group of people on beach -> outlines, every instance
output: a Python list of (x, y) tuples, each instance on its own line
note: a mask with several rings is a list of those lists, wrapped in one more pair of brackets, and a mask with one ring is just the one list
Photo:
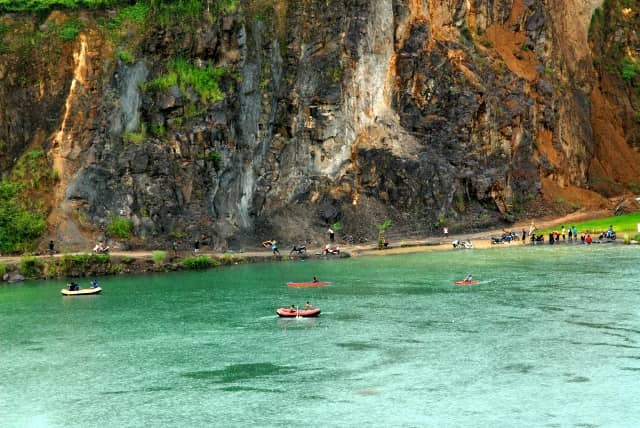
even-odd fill
[[(552, 245), (560, 243), (567, 243), (580, 242), (588, 245), (593, 243), (593, 238), (590, 233), (583, 231), (579, 233), (578, 228), (574, 225), (567, 227), (562, 224), (559, 230), (550, 231), (548, 235), (548, 243)], [(533, 221), (532, 221), (529, 232), (529, 239), (532, 244), (544, 242), (544, 237), (542, 234), (538, 235), (534, 232), (537, 230)], [(607, 231), (603, 232), (599, 235), (599, 240), (607, 239), (612, 240), (616, 240), (616, 235), (612, 225), (610, 225)], [(525, 232), (524, 228), (522, 231), (524, 244)]]
[[(340, 255), (340, 246), (334, 245), (335, 239), (335, 232), (330, 226), (328, 229), (329, 243), (322, 247), (321, 254), (324, 255)], [(273, 255), (280, 255), (278, 247), (278, 241), (275, 239), (271, 239), (262, 242), (262, 246), (271, 250)], [(306, 246), (302, 246), (294, 245), (291, 251), (290, 250), (290, 255), (306, 255)]]

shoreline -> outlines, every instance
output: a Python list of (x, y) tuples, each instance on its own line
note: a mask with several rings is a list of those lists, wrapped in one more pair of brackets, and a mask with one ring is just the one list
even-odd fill
[[(452, 244), (454, 240), (471, 241), (474, 249), (484, 250), (492, 248), (518, 247), (533, 244), (529, 241), (523, 243), (520, 239), (510, 243), (492, 244), (492, 237), (501, 236), (503, 230), (495, 229), (462, 234), (456, 233), (447, 236), (404, 239), (394, 239), (387, 248), (379, 250), (376, 243), (345, 245), (338, 244), (342, 252), (338, 255), (321, 255), (322, 247), (309, 248), (305, 256), (291, 255), (286, 251), (274, 256), (270, 250), (257, 247), (247, 251), (230, 251), (226, 252), (204, 251), (196, 253), (183, 251), (173, 255), (169, 250), (114, 251), (106, 255), (93, 254), (90, 252), (27, 256), (8, 256), (0, 257), (0, 283), (14, 283), (29, 280), (59, 280), (120, 275), (160, 273), (215, 268), (215, 267), (251, 263), (285, 262), (302, 258), (307, 259), (341, 258), (406, 254), (439, 251), (456, 251), (469, 249), (455, 249)], [(533, 219), (538, 229), (544, 229), (562, 224), (606, 216), (609, 210), (583, 212), (579, 211), (561, 218), (545, 219)], [(530, 222), (520, 222), (511, 226), (512, 231), (528, 230)], [(572, 243), (560, 241), (558, 245), (582, 245), (578, 242)], [(165, 255), (158, 259), (157, 252), (162, 251)], [(613, 244), (622, 244), (624, 240), (620, 239)], [(535, 245), (549, 245), (546, 241)]]
[[(153, 251), (136, 251), (116, 252), (106, 255), (95, 255), (84, 253), (72, 253), (38, 256), (27, 256), (26, 259), (39, 261), (41, 267), (30, 274), (22, 271), (21, 266), (24, 257), (0, 257), (0, 268), (4, 265), (0, 279), (0, 283), (18, 283), (27, 280), (48, 280), (55, 281), (84, 278), (91, 278), (124, 275), (158, 274), (181, 271), (214, 269), (218, 267), (242, 264), (291, 262), (301, 259), (313, 260), (332, 259), (341, 259), (355, 257), (373, 257), (446, 251), (464, 251), (515, 248), (527, 246), (549, 246), (548, 242), (533, 244), (529, 241), (524, 243), (520, 240), (509, 243), (493, 244), (490, 235), (485, 232), (470, 238), (467, 234), (465, 240), (471, 239), (473, 249), (454, 248), (451, 241), (464, 239), (455, 235), (444, 238), (434, 238), (390, 243), (389, 247), (381, 250), (374, 244), (343, 246), (339, 255), (321, 255), (321, 248), (313, 248), (304, 256), (284, 254), (274, 256), (269, 250), (261, 251), (235, 252), (199, 252), (196, 256), (191, 252), (169, 255), (160, 263), (154, 260)], [(184, 261), (196, 259), (212, 261), (210, 265), (196, 267), (190, 266)], [(553, 245), (587, 245), (575, 240), (573, 241), (560, 241)], [(614, 245), (623, 245), (623, 240), (606, 242)], [(600, 244), (598, 240), (591, 245)]]

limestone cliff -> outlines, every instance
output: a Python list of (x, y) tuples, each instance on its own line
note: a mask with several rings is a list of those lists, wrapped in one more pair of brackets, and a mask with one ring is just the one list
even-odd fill
[[(472, 230), (507, 223), (521, 217), (607, 204), (606, 198), (639, 191), (640, 79), (638, 29), (640, 1), (421, 0), (262, 0), (240, 2), (236, 7), (221, 8), (205, 1), (195, 13), (157, 1), (98, 11), (55, 11), (37, 16), (6, 14), (0, 18), (0, 33), (4, 42), (0, 55), (0, 170), (6, 179), (29, 181), (15, 172), (22, 158), (41, 149), (54, 181), (27, 186), (27, 194), (48, 217), (49, 228), (42, 242), (55, 238), (66, 249), (86, 248), (98, 236), (131, 246), (156, 247), (177, 239), (185, 245), (195, 237), (217, 249), (250, 245), (272, 237), (288, 243), (321, 242), (327, 225), (339, 221), (356, 240), (375, 239), (378, 224), (392, 218), (396, 233), (432, 233), (447, 224), (452, 231)], [(107, 232), (117, 219), (133, 226), (130, 237), (121, 240)], [(68, 26), (78, 31), (70, 37), (59, 37)]]

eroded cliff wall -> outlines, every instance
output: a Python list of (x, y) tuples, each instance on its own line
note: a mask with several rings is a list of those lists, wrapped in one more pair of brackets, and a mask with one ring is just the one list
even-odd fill
[[(345, 233), (359, 239), (375, 239), (376, 225), (392, 218), (396, 233), (430, 233), (445, 225), (456, 230), (472, 230), (504, 223), (528, 215), (565, 212), (581, 207), (604, 205), (607, 198), (636, 190), (638, 180), (638, 76), (620, 77), (625, 59), (637, 65), (638, 2), (609, 2), (604, 10), (598, 1), (539, 2), (524, 0), (241, 1), (235, 10), (203, 9), (194, 15), (168, 6), (140, 7), (146, 19), (135, 19), (122, 10), (53, 12), (43, 17), (4, 15), (0, 21), (6, 48), (0, 52), (0, 130), (2, 174), (17, 181), (16, 167), (25, 156), (42, 149), (45, 168), (52, 169), (47, 182), (28, 192), (48, 216), (49, 229), (42, 242), (54, 239), (70, 249), (86, 248), (96, 237), (148, 248), (197, 238), (215, 248), (239, 247), (274, 238), (287, 242), (321, 242), (327, 225), (340, 221)], [(106, 232), (117, 219), (132, 225), (132, 234), (125, 240)], [(77, 36), (65, 39), (51, 35), (70, 22), (79, 23)], [(619, 47), (612, 59), (610, 46)], [(599, 19), (606, 13), (617, 19)]]

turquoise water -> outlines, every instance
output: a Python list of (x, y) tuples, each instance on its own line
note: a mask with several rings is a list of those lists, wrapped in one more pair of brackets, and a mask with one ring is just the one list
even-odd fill
[[(236, 266), (208, 271), (157, 276), (113, 277), (101, 279), (104, 295), (68, 298), (60, 295), (61, 282), (42, 282), (0, 286), (0, 427), (227, 427), (313, 424), (322, 427), (503, 427), (507, 426), (598, 427), (634, 427), (640, 424), (640, 291), (637, 246), (581, 246), (496, 249), (353, 259)], [(302, 305), (309, 299), (324, 310), (318, 319), (279, 319), (274, 311), (277, 306)], [(288, 289), (285, 282), (310, 280), (314, 275), (333, 283), (329, 287)], [(481, 283), (459, 288), (451, 282), (471, 272)]]

